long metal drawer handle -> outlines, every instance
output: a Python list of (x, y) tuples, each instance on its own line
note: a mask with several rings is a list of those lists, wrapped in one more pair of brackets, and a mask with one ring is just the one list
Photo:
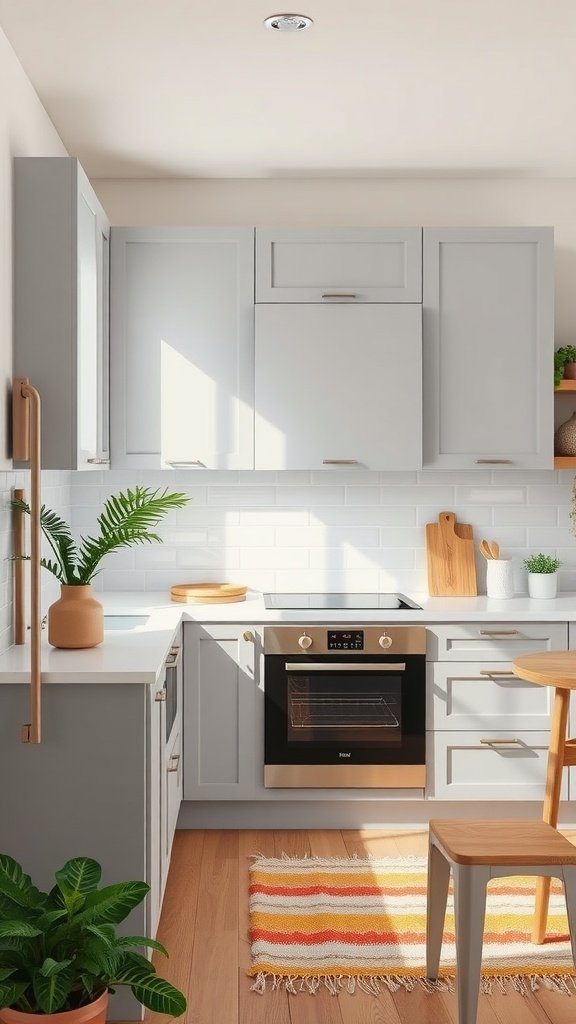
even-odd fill
[(206, 468), (205, 464), (199, 460), (186, 460), (180, 459), (172, 460), (166, 459), (165, 462), (169, 465), (178, 467), (179, 466), (196, 466), (202, 468)]
[(322, 461), (323, 465), (358, 465), (360, 460), (353, 459), (323, 459)]
[(481, 458), (475, 460), (475, 464), (500, 465), (500, 464), (504, 465), (513, 464), (513, 460), (509, 459), (491, 459)]
[(520, 635), (520, 631), (516, 629), (510, 630), (479, 630), (479, 635), (482, 636), (496, 637), (503, 636), (509, 636)]
[(479, 740), (480, 744), (491, 746), (512, 745), (522, 745), (522, 740), (518, 738), (483, 738)]
[(406, 667), (405, 663), (365, 663), (361, 664), (347, 663), (300, 663), (285, 663), (285, 670), (291, 672), (297, 671), (304, 672), (342, 672), (346, 671), (361, 672), (396, 672), (405, 671)]
[(321, 297), (324, 299), (356, 299), (358, 294), (354, 293), (323, 293)]
[(484, 676), (504, 678), (508, 678), (518, 680), (518, 677), (510, 670), (480, 670), (480, 675)]
[(94, 457), (86, 460), (88, 464), (99, 465), (110, 465), (110, 459)]

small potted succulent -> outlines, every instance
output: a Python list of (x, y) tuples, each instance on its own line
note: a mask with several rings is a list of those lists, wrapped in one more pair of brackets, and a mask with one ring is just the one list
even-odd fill
[(541, 553), (537, 553), (525, 559), (523, 563), (528, 573), (528, 590), (530, 598), (543, 598), (550, 599), (556, 597), (557, 589), (557, 572), (562, 562), (558, 558)]
[(576, 379), (576, 346), (572, 345), (568, 345), (557, 349), (554, 354), (554, 386), (558, 387), (562, 379)]
[(55, 885), (49, 893), (38, 890), (16, 860), (0, 853), (0, 1023), (5, 1024), (64, 1024), (105, 1024), (109, 992), (121, 985), (129, 986), (138, 1002), (158, 1013), (180, 1016), (186, 1010), (186, 999), (180, 991), (156, 974), (154, 965), (133, 947), (149, 947), (167, 955), (163, 946), (154, 940), (140, 936), (116, 936), (116, 928), (146, 896), (150, 887), (142, 881), (129, 881), (100, 888), (101, 868), (97, 861), (84, 857), (71, 858), (55, 875)]

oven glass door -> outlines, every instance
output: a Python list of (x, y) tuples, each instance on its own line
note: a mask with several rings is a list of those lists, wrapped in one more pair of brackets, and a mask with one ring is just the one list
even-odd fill
[(343, 759), (366, 764), (423, 764), (425, 729), (425, 664), (423, 655), (396, 656), (386, 655), (339, 656), (265, 656), (265, 764), (342, 764)]

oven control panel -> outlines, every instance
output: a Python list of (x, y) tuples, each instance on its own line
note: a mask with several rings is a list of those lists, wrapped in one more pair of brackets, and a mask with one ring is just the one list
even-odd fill
[(327, 650), (364, 650), (364, 630), (354, 630), (329, 630), (327, 633)]

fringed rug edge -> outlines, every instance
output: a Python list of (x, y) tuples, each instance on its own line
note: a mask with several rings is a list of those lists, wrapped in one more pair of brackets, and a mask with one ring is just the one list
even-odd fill
[[(421, 976), (395, 975), (346, 975), (342, 974), (290, 975), (252, 969), (246, 972), (248, 976), (255, 978), (250, 990), (262, 995), (268, 990), (284, 990), (293, 995), (304, 992), (315, 996), (322, 987), (335, 997), (342, 992), (354, 994), (357, 989), (368, 994), (377, 995), (384, 989), (395, 992), (402, 988), (409, 992), (418, 987), (429, 993), (446, 991), (455, 992), (455, 975), (441, 976), (435, 982)], [(480, 989), (483, 994), (490, 994), (495, 991), (505, 994), (509, 990), (517, 991), (524, 996), (543, 988), (569, 996), (576, 994), (576, 976), (572, 974), (540, 974), (482, 975)]]

